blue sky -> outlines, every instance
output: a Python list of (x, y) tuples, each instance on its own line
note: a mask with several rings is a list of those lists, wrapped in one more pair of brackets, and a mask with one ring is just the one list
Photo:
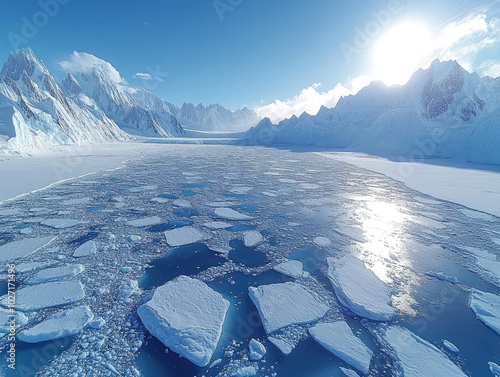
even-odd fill
[[(284, 104), (290, 104), (288, 111), (298, 111), (293, 102), (306, 90), (306, 94), (327, 93), (339, 83), (348, 90), (357, 90), (356, 78), (372, 79), (373, 53), (378, 37), (401, 22), (414, 22), (425, 25), (434, 39), (451, 23), (458, 23), (479, 13), (490, 26), (498, 15), (499, 5), (485, 1), (392, 0), (388, 1), (278, 0), (133, 0), (107, 1), (87, 0), (44, 0), (38, 1), (4, 1), (0, 6), (0, 61), (4, 62), (12, 48), (29, 45), (59, 80), (65, 76), (58, 63), (68, 58), (74, 50), (95, 55), (113, 64), (127, 81), (134, 85), (144, 85), (178, 106), (185, 101), (205, 104), (217, 102), (232, 109), (246, 106), (253, 108), (270, 104), (269, 112)], [(499, 48), (488, 46), (463, 63), (470, 69), (478, 70), (481, 61), (490, 61), (490, 71), (500, 57)], [(346, 46), (355, 47), (359, 31), (365, 31), (377, 22), (380, 30), (367, 38), (366, 45), (346, 57)], [(40, 26), (34, 34), (22, 34), (26, 19), (33, 22), (35, 17)], [(145, 81), (133, 76), (138, 73), (148, 73), (160, 79)], [(43, 5), (55, 3), (59, 9), (50, 14)], [(29, 37), (18, 43), (12, 43), (13, 35)], [(457, 58), (451, 53), (440, 51), (435, 56)], [(325, 104), (334, 103), (337, 94), (333, 95)]]

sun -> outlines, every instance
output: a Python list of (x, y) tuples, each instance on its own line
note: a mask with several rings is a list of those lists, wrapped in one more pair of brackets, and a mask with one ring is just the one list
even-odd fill
[(420, 24), (411, 22), (405, 22), (391, 29), (378, 40), (375, 46), (374, 55), (374, 59), (376, 74), (386, 85), (401, 84), (405, 84), (417, 68), (422, 59), (431, 49), (432, 42), (430, 33), (426, 27)]

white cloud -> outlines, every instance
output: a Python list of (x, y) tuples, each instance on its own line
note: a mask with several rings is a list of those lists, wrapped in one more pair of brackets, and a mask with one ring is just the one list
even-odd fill
[(95, 70), (99, 70), (105, 72), (108, 77), (115, 83), (121, 83), (124, 81), (117, 70), (109, 63), (91, 54), (74, 51), (70, 56), (68, 60), (59, 62), (59, 66), (66, 72), (74, 74), (78, 74), (82, 73), (87, 74), (91, 73)]
[(145, 80), (153, 80), (153, 78), (151, 74), (145, 73), (139, 73), (141, 72), (134, 74), (133, 78)]
[[(475, 71), (482, 75), (488, 75), (494, 77), (500, 76), (500, 60), (494, 60), (480, 61), (480, 53), (484, 51), (500, 51), (500, 19), (496, 18), (488, 19), (487, 12), (484, 8), (468, 15), (461, 20), (450, 22), (441, 29), (434, 33), (434, 41), (427, 54), (419, 60), (411, 71), (429, 66), (431, 62), (437, 58), (443, 61), (448, 60), (455, 60), (470, 72)], [(347, 84), (338, 83), (333, 89), (325, 91), (319, 91), (320, 84), (314, 84), (304, 89), (295, 97), (284, 100), (277, 99), (272, 103), (258, 107), (254, 110), (261, 116), (268, 117), (275, 123), (293, 115), (300, 116), (304, 111), (314, 115), (322, 105), (330, 108), (335, 106), (339, 99), (343, 96), (356, 93), (371, 82), (383, 79), (379, 70), (374, 68), (371, 73), (348, 80)]]

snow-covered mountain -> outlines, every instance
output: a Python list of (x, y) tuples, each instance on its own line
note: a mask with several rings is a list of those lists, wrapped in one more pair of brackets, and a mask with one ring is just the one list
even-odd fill
[(100, 108), (124, 130), (132, 134), (144, 136), (155, 136), (166, 137), (179, 135), (184, 133), (183, 129), (174, 114), (178, 112), (178, 108), (155, 94), (143, 88), (132, 87), (111, 64), (90, 54), (74, 52), (73, 56), (85, 61), (86, 65), (69, 63), (64, 66), (69, 73), (62, 85), (63, 91), (77, 102), (85, 104), (90, 102)]
[(478, 162), (500, 164), (500, 113), (500, 79), (482, 78), (475, 73), (468, 73), (455, 61), (440, 62), (436, 59), (427, 70), (419, 69), (405, 85), (388, 87), (380, 82), (373, 82), (355, 95), (343, 97), (333, 109), (321, 108), (317, 115), (304, 114), (283, 121), (276, 125), (265, 119), (246, 133), (245, 142), (252, 144), (288, 144), (329, 146), (381, 155), (397, 155), (414, 158), (429, 157), (453, 158)]
[(0, 74), (0, 151), (7, 152), (27, 153), (52, 149), (54, 145), (69, 144), (96, 143), (117, 140), (125, 140), (129, 138), (105, 113), (91, 104), (80, 103), (68, 98), (42, 62), (37, 59), (30, 48), (11, 53)]
[(245, 131), (259, 122), (261, 118), (253, 111), (245, 107), (234, 111), (232, 111), (218, 104), (210, 105), (206, 107), (202, 104), (196, 106), (191, 103), (184, 103), (177, 114), (177, 117), (182, 124), (192, 129), (204, 131)]

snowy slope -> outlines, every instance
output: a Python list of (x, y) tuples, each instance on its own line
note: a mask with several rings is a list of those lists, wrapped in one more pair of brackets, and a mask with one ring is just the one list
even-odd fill
[(56, 145), (97, 143), (118, 140), (125, 140), (129, 137), (111, 120), (99, 109), (81, 105), (67, 97), (42, 62), (38, 60), (30, 48), (11, 53), (0, 74), (0, 151), (7, 152), (28, 153), (38, 151), (49, 150)]
[(153, 93), (143, 88), (132, 87), (111, 64), (90, 54), (74, 52), (72, 56), (84, 59), (90, 64), (84, 66), (76, 64), (66, 64), (63, 68), (70, 73), (61, 85), (64, 92), (80, 104), (101, 109), (124, 130), (130, 133), (143, 136), (169, 137), (185, 133), (174, 114), (178, 111), (176, 107)]
[(191, 103), (184, 103), (177, 114), (177, 117), (182, 124), (196, 130), (209, 131), (245, 131), (259, 122), (261, 118), (253, 111), (245, 107), (234, 111), (232, 111), (218, 104), (210, 105), (206, 107), (202, 104), (195, 106)]
[(441, 62), (435, 60), (428, 69), (417, 71), (406, 85), (388, 87), (380, 82), (373, 82), (355, 95), (341, 98), (335, 108), (329, 109), (322, 107), (316, 116), (305, 114), (282, 121), (275, 126), (266, 118), (246, 133), (245, 141), (250, 144), (286, 144), (328, 146), (381, 155), (397, 155), (407, 157), (431, 157), (450, 158), (480, 162), (500, 164), (500, 155), (497, 148), (499, 131), (500, 87), (498, 79), (482, 78), (475, 73), (471, 74), (466, 71), (455, 61)]

